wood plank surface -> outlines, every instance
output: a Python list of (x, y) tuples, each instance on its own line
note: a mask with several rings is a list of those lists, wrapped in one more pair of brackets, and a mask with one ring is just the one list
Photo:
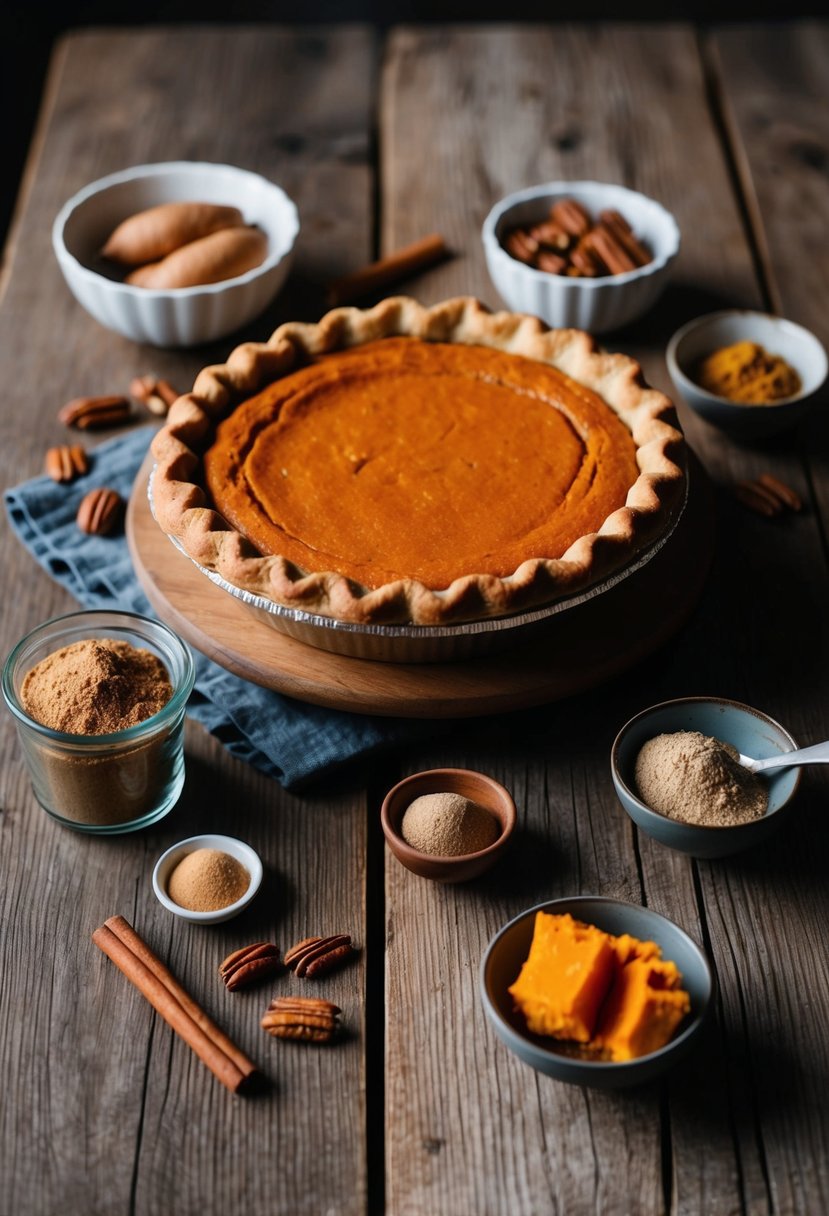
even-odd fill
[[(230, 950), (247, 941), (272, 938), (284, 949), (310, 933), (347, 931), (365, 945), (366, 794), (360, 789), (299, 798), (234, 760), (198, 728), (188, 730), (186, 794), (168, 819), (138, 836), (96, 840), (57, 828), (39, 811), (27, 785), (10, 715), (2, 715), (2, 1008), (0, 1012), (0, 1066), (6, 1079), (0, 1110), (0, 1209), (8, 1213), (216, 1212), (357, 1213), (366, 1204), (364, 1010), (365, 955), (325, 987), (344, 1010), (347, 1038), (335, 1051), (318, 1053), (267, 1038), (257, 1025), (268, 999), (259, 991), (230, 996), (217, 981), (216, 966)], [(256, 28), (98, 32), (67, 37), (56, 54), (42, 127), (41, 154), (24, 201), (2, 307), (0, 342), (5, 378), (0, 447), (4, 486), (40, 471), (45, 448), (66, 438), (54, 417), (62, 402), (80, 393), (124, 392), (134, 374), (154, 371), (185, 388), (201, 365), (229, 352), (234, 339), (201, 351), (163, 352), (134, 345), (96, 326), (65, 289), (49, 245), (51, 222), (64, 200), (88, 181), (131, 164), (183, 158), (225, 161), (258, 171), (281, 183), (300, 206), (304, 228), (297, 257), (302, 290), (284, 296), (248, 335), (263, 338), (277, 322), (314, 305), (315, 279), (371, 256), (373, 175), (369, 159), (375, 40), (363, 29), (305, 32)], [(90, 942), (91, 931), (116, 911), (126, 915), (198, 999), (261, 1065), (274, 1083), (268, 1095), (254, 1100), (231, 1099)], [(266, 888), (243, 918), (209, 930), (174, 920), (154, 900), (149, 881), (154, 858), (174, 840), (209, 830), (227, 831), (253, 843), (267, 866)], [(36, 624), (73, 606), (3, 529), (4, 578), (3, 651)]]
[[(829, 736), (825, 631), (829, 492), (824, 420), (763, 446), (738, 446), (679, 406), (682, 421), (716, 488), (719, 545), (701, 604), (678, 637), (627, 674), (557, 705), (450, 725), (441, 737), (293, 796), (230, 756), (197, 727), (188, 728), (186, 794), (168, 819), (143, 833), (99, 841), (57, 828), (34, 804), (9, 715), (0, 719), (0, 1066), (6, 1082), (0, 1109), (0, 1213), (15, 1213), (387, 1213), (391, 1216), (801, 1214), (829, 1210), (826, 1013), (826, 773), (806, 771), (792, 829), (754, 852), (719, 862), (692, 862), (636, 832), (614, 796), (607, 757), (616, 732), (633, 713), (664, 698), (714, 692), (766, 709), (806, 744)], [(678, 217), (684, 240), (675, 280), (657, 310), (606, 343), (640, 356), (653, 383), (669, 391), (663, 344), (678, 323), (721, 304), (778, 307), (825, 338), (825, 195), (827, 25), (814, 23), (697, 35), (689, 26), (422, 27), (394, 30), (385, 41), (361, 28), (189, 27), (94, 32), (67, 37), (55, 55), (0, 305), (5, 408), (0, 413), (0, 474), (5, 485), (40, 471), (44, 448), (66, 437), (54, 414), (71, 395), (125, 390), (132, 375), (153, 371), (186, 388), (199, 366), (225, 356), (236, 339), (187, 353), (140, 348), (98, 327), (68, 295), (48, 245), (52, 219), (65, 199), (87, 181), (132, 163), (179, 158), (222, 160), (265, 173), (297, 199), (304, 229), (288, 290), (248, 332), (259, 339), (285, 318), (319, 316), (323, 281), (368, 261), (377, 232), (384, 253), (437, 229), (458, 255), (405, 286), (427, 303), (465, 292), (498, 306), (480, 250), (479, 226), (492, 203), (512, 189), (553, 178), (617, 180), (661, 199)], [(561, 1085), (522, 1066), (488, 1029), (478, 995), (478, 966), (487, 941), (510, 917), (539, 900), (596, 892), (648, 905), (678, 922), (706, 947), (718, 977), (716, 1017), (699, 1049), (661, 1084), (608, 1094)], [(485, 878), (448, 888), (416, 879), (385, 852), (377, 818), (381, 796), (403, 774), (440, 763), (488, 771), (513, 792), (520, 816), (511, 855)], [(283, 948), (310, 932), (353, 932), (360, 957), (324, 989), (344, 1009), (347, 1033), (340, 1047), (320, 1053), (269, 1040), (260, 1031), (261, 993), (226, 994), (214, 975), (218, 960), (240, 942), (271, 937)], [(231, 1099), (91, 944), (90, 932), (110, 914), (123, 912), (217, 1020), (262, 1064), (274, 1084), (260, 1099)], [(171, 920), (148, 887), (153, 860), (173, 840), (212, 829), (249, 839), (267, 864), (266, 889), (242, 919), (208, 930)], [(5, 652), (35, 624), (72, 606), (4, 529), (0, 535), (7, 590), (0, 625)], [(729, 484), (768, 468), (802, 492), (807, 510), (767, 522), (733, 501)]]
[[(433, 890), (388, 862), (386, 889), (390, 947), (388, 976), (387, 1179), (390, 1211), (656, 1212), (807, 1211), (824, 1196), (814, 1128), (826, 1057), (813, 1015), (782, 1014), (787, 992), (819, 998), (824, 980), (806, 946), (827, 906), (810, 883), (807, 901), (795, 895), (818, 825), (814, 783), (801, 801), (806, 832), (730, 863), (693, 863), (631, 830), (612, 793), (607, 756), (614, 733), (631, 713), (664, 698), (693, 693), (731, 695), (775, 713), (807, 742), (826, 737), (825, 656), (813, 646), (827, 589), (819, 529), (812, 513), (771, 526), (751, 516), (720, 494), (720, 548), (706, 596), (684, 635), (629, 676), (561, 708), (483, 727), (480, 737), (420, 751), (411, 768), (450, 763), (482, 768), (512, 786), (524, 829), (516, 853), (479, 892)], [(660, 198), (678, 217), (684, 240), (675, 283), (656, 312), (607, 344), (638, 352), (655, 384), (671, 389), (661, 354), (672, 328), (695, 314), (726, 304), (763, 306), (741, 199), (728, 172), (734, 155), (709, 109), (707, 66), (692, 32), (681, 28), (557, 29), (400, 31), (386, 60), (381, 130), (385, 244), (389, 249), (436, 227), (457, 243), (463, 258), (429, 275), (422, 294), (429, 300), (468, 289), (497, 306), (480, 254), (478, 231), (488, 208), (505, 192), (544, 180), (592, 178), (622, 182)], [(701, 1050), (663, 1086), (616, 1096), (576, 1091), (535, 1076), (509, 1056), (487, 1028), (475, 994), (477, 964), (489, 936), (512, 915), (542, 899), (577, 891), (619, 895), (663, 911), (708, 946), (721, 988), (718, 1023)], [(758, 452), (739, 448), (679, 406), (691, 440), (719, 484), (769, 467), (807, 491), (800, 463), (783, 443)], [(791, 595), (791, 577), (810, 568), (811, 605)], [(786, 1110), (774, 1119), (775, 1149), (765, 1142), (773, 1092)], [(443, 116), (439, 128), (418, 121), (425, 104)], [(790, 640), (778, 659), (763, 642), (783, 635)], [(793, 1198), (791, 1164), (800, 1166), (801, 1194)]]

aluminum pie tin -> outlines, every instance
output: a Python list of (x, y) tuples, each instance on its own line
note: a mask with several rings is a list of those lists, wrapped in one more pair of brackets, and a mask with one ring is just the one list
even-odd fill
[[(686, 472), (684, 497), (666, 529), (635, 561), (576, 595), (563, 598), (524, 613), (441, 626), (388, 625), (347, 622), (281, 605), (236, 586), (190, 557), (176, 538), (167, 535), (172, 544), (212, 583), (242, 603), (263, 623), (296, 640), (321, 650), (354, 658), (396, 663), (431, 663), (459, 661), (524, 645), (547, 632), (555, 619), (611, 591), (654, 559), (670, 541), (687, 507), (689, 476)], [(154, 466), (149, 478), (147, 490), (152, 514), (156, 518), (153, 501)]]

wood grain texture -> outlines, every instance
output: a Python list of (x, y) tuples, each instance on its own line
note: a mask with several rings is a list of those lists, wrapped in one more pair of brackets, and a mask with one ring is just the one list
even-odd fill
[[(419, 749), (416, 768), (451, 763), (483, 768), (512, 786), (525, 839), (479, 895), (432, 891), (388, 861), (388, 1189), (391, 1211), (654, 1212), (808, 1211), (824, 1199), (814, 1128), (825, 1055), (810, 1008), (825, 984), (808, 948), (796, 959), (786, 956), (794, 941), (811, 941), (824, 902), (794, 898), (817, 823), (807, 795), (803, 799), (810, 844), (798, 835), (731, 864), (693, 863), (635, 833), (613, 797), (607, 758), (614, 733), (632, 712), (673, 695), (718, 693), (769, 709), (807, 741), (825, 737), (829, 724), (819, 688), (826, 675), (819, 621), (828, 588), (819, 527), (810, 512), (771, 528), (729, 499), (727, 483), (767, 467), (806, 492), (799, 460), (782, 443), (760, 450), (741, 449), (679, 407), (692, 442), (720, 487), (720, 541), (713, 577), (697, 612), (682, 637), (624, 678), (560, 708), (486, 726), (440, 748)], [(430, 274), (423, 293), (430, 300), (469, 289), (494, 306), (476, 235), (489, 205), (506, 192), (534, 182), (563, 178), (620, 181), (660, 198), (678, 217), (684, 239), (675, 282), (654, 313), (607, 343), (638, 354), (654, 384), (671, 390), (661, 352), (673, 328), (695, 314), (726, 304), (763, 306), (742, 205), (728, 169), (736, 157), (709, 108), (710, 66), (688, 28), (405, 31), (396, 34), (386, 64), (381, 132), (385, 249), (437, 228), (460, 247), (464, 257)], [(489, 935), (510, 916), (540, 899), (575, 891), (621, 895), (666, 913), (710, 948), (720, 984), (718, 1022), (693, 1060), (652, 1092), (614, 1097), (575, 1092), (535, 1076), (512, 1060), (485, 1027), (474, 996), (476, 965)], [(426, 925), (425, 959), (391, 963)], [(810, 992), (806, 1015), (799, 1019), (784, 994)], [(444, 116), (438, 130), (419, 121), (424, 106)], [(790, 638), (784, 655), (769, 654), (769, 636)], [(771, 1091), (783, 1100), (771, 1136)]]
[[(8, 1087), (0, 1112), (4, 1212), (142, 1212), (357, 1213), (365, 1208), (364, 956), (325, 983), (325, 993), (341, 1005), (347, 1034), (340, 1046), (321, 1052), (269, 1039), (258, 1026), (270, 990), (228, 994), (215, 973), (221, 958), (243, 942), (271, 937), (284, 949), (308, 933), (346, 930), (365, 943), (365, 795), (358, 789), (299, 799), (235, 760), (197, 728), (188, 729), (186, 793), (169, 818), (143, 834), (98, 841), (56, 828), (33, 803), (10, 718), (5, 714), (0, 727), (3, 856), (0, 1060)], [(365, 30), (296, 31), (252, 28), (97, 32), (65, 38), (54, 58), (40, 136), (40, 161), (30, 170), (3, 302), (0, 341), (5, 377), (0, 450), (4, 486), (40, 471), (45, 448), (66, 436), (54, 417), (64, 401), (83, 392), (125, 391), (133, 374), (156, 372), (185, 389), (201, 365), (227, 353), (235, 340), (186, 354), (138, 347), (96, 326), (65, 289), (48, 243), (52, 220), (64, 199), (87, 182), (130, 164), (180, 158), (228, 161), (277, 179), (298, 202), (304, 221), (297, 290), (284, 296), (245, 336), (264, 337), (278, 321), (310, 307), (324, 278), (371, 257), (372, 170), (368, 160), (375, 41)], [(92, 945), (90, 932), (115, 911), (124, 913), (211, 1014), (262, 1066), (273, 1082), (270, 1093), (254, 1100), (231, 1099)], [(154, 900), (149, 882), (153, 861), (173, 841), (209, 829), (240, 835), (258, 850), (268, 869), (264, 890), (243, 917), (212, 930), (173, 920)], [(3, 652), (35, 624), (73, 606), (4, 530), (5, 587)], [(294, 991), (296, 982), (288, 975), (273, 982), (275, 991)]]
[[(197, 727), (188, 728), (186, 793), (169, 819), (140, 834), (98, 842), (54, 827), (33, 803), (8, 714), (0, 722), (1, 925), (0, 1065), (6, 1082), (0, 1110), (0, 1210), (18, 1213), (362, 1213), (413, 1216), (524, 1213), (809, 1214), (828, 1209), (825, 1039), (827, 774), (805, 773), (795, 831), (744, 857), (696, 864), (634, 831), (612, 792), (607, 755), (618, 727), (644, 706), (676, 695), (722, 693), (771, 712), (804, 744), (828, 737), (825, 530), (829, 477), (819, 423), (765, 447), (741, 448), (679, 407), (692, 441), (717, 486), (719, 548), (703, 598), (680, 636), (625, 675), (557, 705), (447, 727), (441, 739), (297, 797), (232, 759)], [(678, 216), (684, 240), (676, 281), (656, 311), (607, 343), (637, 354), (657, 386), (670, 389), (661, 351), (680, 322), (723, 302), (762, 306), (766, 293), (826, 338), (811, 212), (825, 216), (825, 24), (719, 33), (712, 44), (679, 25), (401, 29), (388, 38), (382, 91), (374, 90), (379, 43), (359, 28), (286, 32), (270, 27), (98, 31), (66, 39), (56, 53), (0, 310), (4, 384), (0, 460), (4, 485), (39, 471), (44, 448), (64, 438), (54, 413), (71, 395), (123, 391), (134, 374), (156, 372), (185, 388), (200, 365), (224, 356), (235, 340), (182, 354), (137, 347), (97, 327), (70, 298), (51, 256), (48, 229), (62, 201), (87, 181), (131, 163), (185, 157), (224, 160), (271, 175), (299, 202), (303, 225), (295, 276), (250, 336), (261, 337), (287, 316), (317, 317), (323, 282), (436, 229), (459, 255), (405, 286), (426, 302), (469, 291), (496, 306), (480, 250), (479, 225), (496, 198), (525, 184), (561, 177), (618, 180), (657, 196)], [(609, 894), (665, 912), (706, 946), (718, 976), (717, 1017), (699, 1050), (662, 1084), (615, 1095), (562, 1086), (523, 1067), (488, 1030), (477, 994), (477, 967), (487, 941), (508, 918), (535, 902), (582, 891)], [(520, 814), (511, 857), (486, 877), (462, 888), (420, 882), (383, 853), (378, 801), (401, 774), (441, 763), (489, 771), (512, 791)], [(266, 1039), (257, 1024), (271, 989), (228, 995), (214, 973), (220, 958), (242, 941), (271, 937), (284, 948), (303, 935), (352, 932), (360, 955), (323, 990), (344, 1009), (345, 1042), (324, 1052)], [(88, 940), (92, 929), (120, 910), (274, 1082), (256, 1101), (231, 1100)], [(153, 860), (172, 841), (211, 828), (247, 838), (267, 862), (266, 888), (244, 917), (209, 931), (170, 920), (147, 885)], [(72, 606), (4, 530), (0, 537), (7, 589), (1, 626), (5, 652), (29, 627)], [(769, 523), (730, 499), (728, 482), (768, 468), (795, 486), (808, 508)], [(377, 100), (381, 178), (375, 200), (372, 123)], [(306, 991), (287, 975), (272, 990)]]

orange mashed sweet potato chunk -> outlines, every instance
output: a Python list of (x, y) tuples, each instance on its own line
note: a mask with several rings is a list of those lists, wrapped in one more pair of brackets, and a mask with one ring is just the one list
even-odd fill
[(531, 1032), (584, 1045), (588, 1054), (611, 1061), (628, 1061), (656, 1050), (667, 1043), (690, 1008), (690, 998), (681, 986), (682, 977), (675, 964), (661, 959), (661, 952), (655, 942), (641, 941), (629, 935), (615, 937), (566, 915), (554, 915), (539, 911), (536, 917), (530, 952), (519, 975), (509, 989)]
[(529, 955), (518, 978), (509, 990), (524, 1015), (529, 1028), (535, 1033), (586, 1043), (592, 1037), (599, 1008), (610, 985), (615, 959), (610, 937), (595, 927), (578, 922), (569, 915), (556, 916), (539, 911), (536, 915), (534, 934)]

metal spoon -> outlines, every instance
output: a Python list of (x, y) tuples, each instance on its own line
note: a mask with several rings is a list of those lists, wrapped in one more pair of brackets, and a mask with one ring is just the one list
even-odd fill
[(829, 763), (829, 741), (808, 747), (772, 756), (766, 759), (759, 760), (740, 754), (739, 763), (753, 773), (758, 773), (772, 769), (816, 763)]

